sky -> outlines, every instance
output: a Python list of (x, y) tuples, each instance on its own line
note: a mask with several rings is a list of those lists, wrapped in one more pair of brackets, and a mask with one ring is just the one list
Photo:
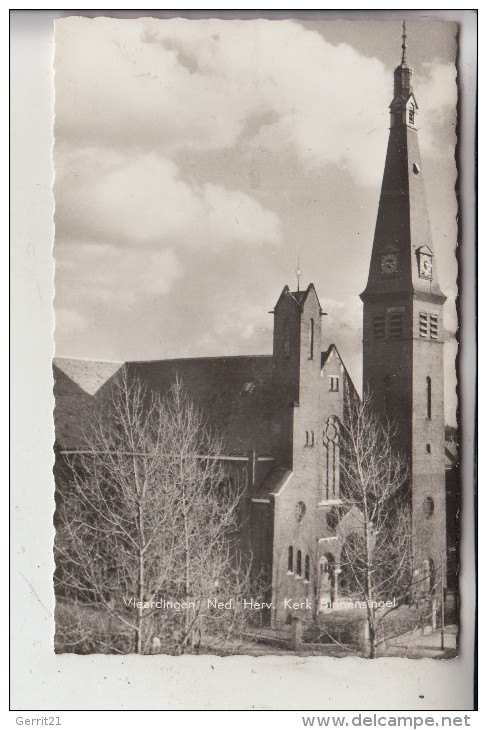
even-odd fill
[[(297, 261), (299, 256), (302, 289), (313, 281), (325, 312), (322, 347), (335, 342), (358, 389), (361, 385), (362, 305), (358, 295), (366, 284), (387, 143), (393, 71), (401, 60), (401, 19), (331, 20), (227, 20), (67, 18), (55, 21), (55, 303), (57, 356), (118, 361), (225, 355), (270, 354), (272, 349), (272, 309), (285, 283), (295, 290)], [(455, 192), (456, 24), (443, 21), (408, 21), (408, 61), (413, 67), (423, 171), (440, 284), (448, 299), (445, 310), (446, 419), (452, 423), (456, 404), (454, 385), (457, 210)]]

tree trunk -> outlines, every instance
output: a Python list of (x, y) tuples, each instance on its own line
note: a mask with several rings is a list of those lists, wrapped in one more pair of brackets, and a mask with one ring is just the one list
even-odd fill
[(143, 646), (143, 613), (144, 591), (144, 564), (143, 555), (139, 552), (138, 581), (138, 600), (139, 604), (137, 608), (137, 617), (136, 640), (136, 654), (142, 654)]
[(375, 609), (373, 605), (373, 593), (371, 569), (371, 557), (370, 534), (370, 529), (368, 519), (368, 504), (366, 499), (364, 499), (364, 525), (365, 547), (366, 554), (365, 559), (366, 583), (367, 607), (368, 634), (369, 648), (369, 658), (376, 658), (376, 646), (377, 642), (376, 631), (376, 618)]

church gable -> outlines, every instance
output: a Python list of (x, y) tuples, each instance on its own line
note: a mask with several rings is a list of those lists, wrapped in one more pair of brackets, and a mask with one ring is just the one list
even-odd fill
[(94, 361), (65, 358), (54, 358), (53, 362), (55, 366), (87, 394), (94, 396), (102, 386), (122, 367), (122, 363), (118, 362)]
[[(112, 363), (68, 360), (55, 358), (53, 365), (54, 386), (53, 391), (55, 399), (54, 419), (56, 443), (60, 448), (70, 450), (83, 448), (86, 438), (89, 434), (90, 425), (101, 410), (106, 410), (110, 401), (112, 385), (121, 365)], [(111, 373), (110, 377), (100, 377)], [(78, 381), (83, 381), (84, 388)]]
[[(324, 389), (328, 388), (332, 392), (336, 392), (349, 393), (355, 397), (359, 397), (350, 375), (335, 344), (330, 344), (327, 350), (321, 353), (321, 375)], [(331, 378), (339, 378), (338, 384), (335, 380), (332, 382)]]

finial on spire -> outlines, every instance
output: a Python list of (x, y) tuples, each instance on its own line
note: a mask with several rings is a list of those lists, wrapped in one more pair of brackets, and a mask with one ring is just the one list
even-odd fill
[(406, 22), (407, 21), (403, 20), (402, 27), (403, 31), (402, 38), (402, 58), (401, 63), (404, 64), (406, 63), (406, 54), (407, 46), (406, 41), (407, 37), (406, 32)]
[(298, 255), (298, 262), (296, 271), (297, 279), (297, 290), (299, 293), (300, 289), (300, 278), (302, 273), (300, 267), (300, 260)]

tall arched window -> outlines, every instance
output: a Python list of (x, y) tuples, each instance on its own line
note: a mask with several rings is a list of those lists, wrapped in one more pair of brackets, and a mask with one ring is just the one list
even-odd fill
[(432, 384), (431, 377), (427, 375), (426, 380), (426, 398), (427, 414), (427, 418), (431, 420), (432, 414)]
[(323, 463), (323, 498), (325, 501), (338, 498), (339, 494), (340, 468), (339, 441), (340, 425), (338, 418), (334, 416), (331, 416), (327, 419), (323, 433), (324, 456)]
[(292, 573), (293, 571), (294, 556), (293, 555), (293, 547), (289, 545), (288, 552), (288, 572)]
[(284, 323), (284, 358), (289, 358), (290, 354), (290, 338), (289, 321), (287, 318)]
[(309, 581), (310, 579), (310, 556), (307, 554), (305, 557), (305, 563), (304, 576), (305, 580)]
[(301, 550), (297, 550), (296, 565), (296, 572), (297, 576), (301, 577), (302, 573), (302, 555)]
[(409, 122), (410, 124), (414, 124), (415, 112), (414, 106), (412, 103), (409, 105), (408, 112), (408, 116)]
[(311, 317), (310, 321), (309, 330), (309, 359), (313, 359), (314, 351), (314, 321)]

